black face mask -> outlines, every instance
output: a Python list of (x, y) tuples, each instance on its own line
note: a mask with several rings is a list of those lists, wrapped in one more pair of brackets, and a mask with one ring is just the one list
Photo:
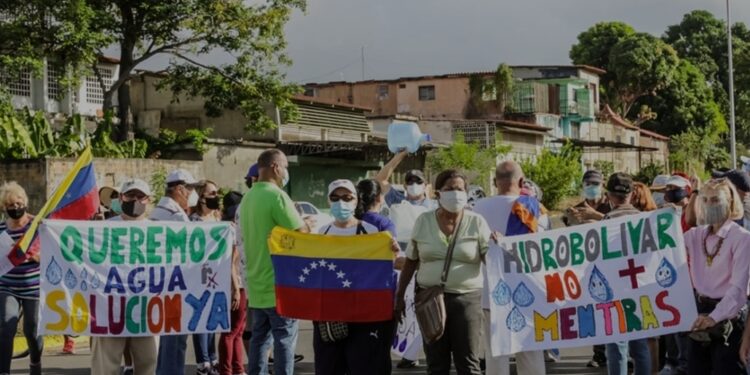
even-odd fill
[(212, 198), (205, 198), (205, 204), (207, 208), (212, 210), (216, 210), (220, 208), (220, 198), (218, 197), (214, 197)]
[(681, 188), (683, 189), (669, 190), (664, 193), (664, 199), (666, 202), (673, 203), (677, 203), (688, 197), (688, 194), (687, 189)]
[(17, 220), (21, 218), (25, 215), (26, 211), (26, 207), (21, 207), (23, 208), (7, 209), (6, 210), (6, 215), (12, 219)]
[(122, 212), (126, 215), (130, 217), (135, 218), (139, 217), (145, 213), (146, 209), (146, 205), (142, 203), (138, 199), (126, 202), (124, 200), (121, 205)]

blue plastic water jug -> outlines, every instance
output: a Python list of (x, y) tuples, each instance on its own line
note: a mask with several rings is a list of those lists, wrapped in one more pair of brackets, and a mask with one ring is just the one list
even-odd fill
[(393, 153), (399, 152), (405, 149), (410, 153), (414, 153), (419, 149), (422, 144), (431, 141), (431, 136), (428, 134), (422, 134), (417, 124), (412, 122), (394, 122), (389, 125), (387, 135), (387, 141), (389, 150)]

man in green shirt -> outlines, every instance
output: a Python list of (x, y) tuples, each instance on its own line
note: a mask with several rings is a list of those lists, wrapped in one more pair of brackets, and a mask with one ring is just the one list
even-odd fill
[(301, 219), (292, 201), (282, 188), (288, 183), (289, 178), (287, 157), (279, 149), (270, 149), (262, 153), (258, 159), (259, 177), (250, 190), (243, 198), (239, 208), (239, 226), (242, 233), (246, 255), (247, 290), (252, 326), (252, 332), (248, 351), (249, 367), (249, 375), (267, 374), (268, 361), (267, 354), (272, 333), (274, 342), (274, 375), (293, 375), (294, 357), (298, 329), (297, 321), (279, 316), (275, 308), (274, 272), (268, 247), (267, 240), (273, 228), (277, 226), (309, 233), (310, 225)]

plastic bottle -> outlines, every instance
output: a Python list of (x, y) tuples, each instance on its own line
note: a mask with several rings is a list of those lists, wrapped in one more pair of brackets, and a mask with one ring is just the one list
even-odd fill
[(387, 135), (387, 141), (389, 150), (393, 153), (399, 152), (405, 149), (410, 153), (414, 153), (419, 149), (422, 144), (431, 141), (431, 136), (428, 134), (422, 134), (417, 124), (412, 122), (394, 122), (389, 125)]

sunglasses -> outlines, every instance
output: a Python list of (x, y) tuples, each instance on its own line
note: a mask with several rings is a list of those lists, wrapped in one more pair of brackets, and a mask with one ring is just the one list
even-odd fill
[(354, 196), (350, 195), (341, 196), (337, 195), (331, 195), (330, 194), (329, 199), (331, 202), (337, 202), (340, 200), (341, 200), (345, 202), (350, 202), (356, 199)]

